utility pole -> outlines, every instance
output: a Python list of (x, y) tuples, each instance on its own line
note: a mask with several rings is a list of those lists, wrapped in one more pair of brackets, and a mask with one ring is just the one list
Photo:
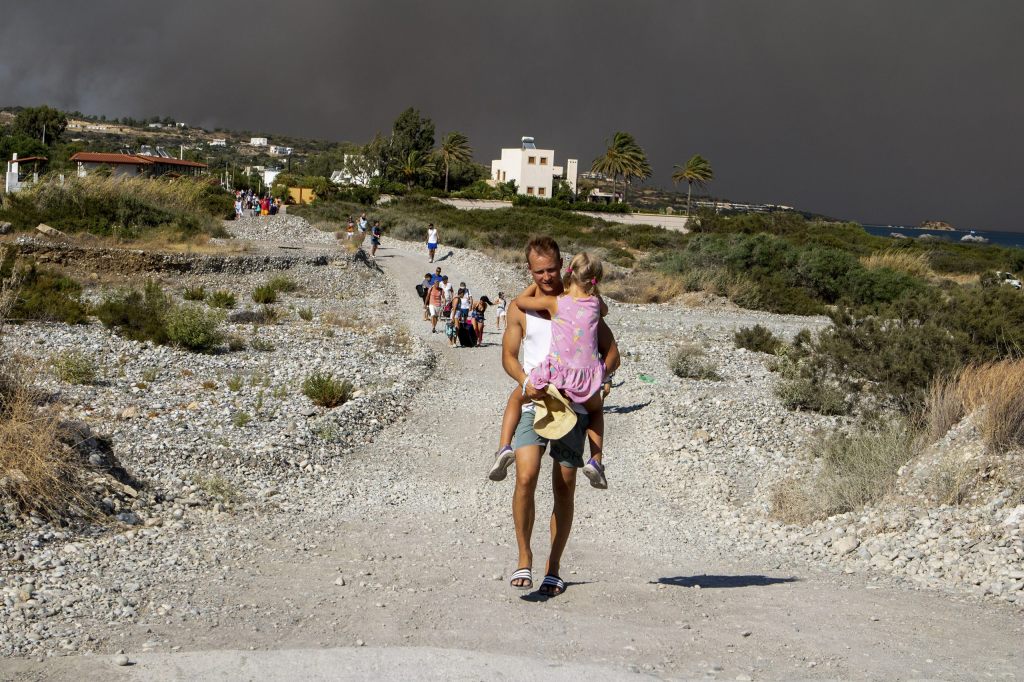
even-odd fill
[(45, 147), (46, 141), (46, 124), (45, 121), (43, 125), (42, 136), (42, 143)]

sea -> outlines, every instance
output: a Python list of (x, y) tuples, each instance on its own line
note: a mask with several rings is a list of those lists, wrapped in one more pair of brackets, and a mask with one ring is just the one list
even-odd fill
[[(973, 242), (961, 242), (961, 238), (972, 233), (958, 230), (949, 231), (937, 230), (930, 230), (913, 227), (890, 225), (862, 225), (866, 231), (875, 236), (890, 237), (894, 234), (901, 234), (909, 238), (919, 239), (926, 234), (942, 240), (967, 244), (971, 244)], [(1024, 248), (1024, 232), (975, 231), (973, 234), (988, 240), (987, 244), (1015, 248)]]

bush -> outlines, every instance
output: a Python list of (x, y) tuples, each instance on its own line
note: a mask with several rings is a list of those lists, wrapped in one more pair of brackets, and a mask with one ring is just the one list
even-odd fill
[(276, 302), (278, 290), (268, 284), (255, 288), (252, 293), (252, 298), (254, 302), (261, 304), (271, 304)]
[(226, 339), (229, 352), (239, 352), (245, 350), (247, 346), (244, 338), (236, 334), (227, 334)]
[(208, 353), (213, 351), (224, 342), (224, 335), (220, 330), (220, 324), (223, 320), (222, 313), (207, 310), (198, 306), (189, 305), (169, 310), (166, 315), (166, 323), (167, 335), (170, 342), (192, 351)]
[(670, 368), (677, 377), (701, 380), (717, 380), (721, 379), (714, 364), (705, 358), (705, 353), (700, 347), (694, 344), (686, 344), (677, 348), (669, 360)]
[(276, 275), (267, 282), (266, 286), (271, 288), (277, 292), (282, 293), (291, 293), (296, 291), (301, 287), (292, 279), (283, 275)]
[(94, 383), (98, 374), (97, 362), (83, 353), (75, 351), (53, 354), (50, 359), (50, 363), (56, 377), (63, 382), (77, 385)]
[(143, 293), (133, 290), (109, 296), (93, 310), (96, 315), (106, 327), (115, 329), (122, 336), (137, 341), (150, 340), (159, 344), (166, 344), (169, 339), (164, 317), (171, 308), (172, 303), (157, 284), (151, 280), (146, 283)]
[(40, 320), (70, 324), (86, 324), (88, 308), (81, 301), (81, 287), (75, 280), (48, 270), (38, 268), (34, 262), (25, 267), (18, 267), (16, 263), (17, 253), (15, 248), (7, 248), (0, 262), (0, 280), (18, 279), (19, 285), (18, 291), (14, 296), (8, 315), (11, 321), (32, 320)]
[(225, 290), (218, 290), (209, 294), (207, 298), (207, 303), (211, 308), (232, 309), (236, 306), (236, 298), (232, 292)]
[(254, 337), (251, 342), (251, 348), (256, 351), (263, 352), (273, 352), (276, 348), (274, 343), (268, 340), (258, 337)]
[(305, 321), (311, 321), (313, 318), (313, 312), (311, 308), (305, 307), (307, 308), (301, 308), (298, 310), (298, 314), (301, 319)]
[(783, 346), (783, 344), (772, 332), (762, 325), (756, 325), (751, 328), (742, 328), (734, 334), (734, 340), (736, 348), (743, 348), (752, 351), (776, 355)]
[(792, 410), (805, 409), (817, 412), (824, 415), (846, 415), (850, 410), (844, 391), (835, 385), (825, 382), (818, 382), (811, 378), (803, 376), (782, 379), (777, 386), (775, 392), (785, 407)]
[(820, 437), (812, 446), (812, 454), (819, 463), (820, 468), (817, 473), (803, 483), (789, 482), (778, 489), (773, 497), (773, 515), (786, 522), (803, 523), (859, 509), (865, 505), (880, 499), (893, 490), (899, 469), (919, 453), (919, 442), (917, 433), (907, 421), (897, 420), (883, 425), (876, 429), (862, 429), (850, 435), (840, 432)]
[(150, 179), (146, 178), (107, 177), (96, 174), (83, 178), (72, 177), (62, 180), (52, 173), (25, 191), (5, 196), (0, 211), (0, 219), (10, 220), (18, 229), (30, 229), (43, 222), (68, 232), (86, 232), (105, 236), (136, 238), (156, 229), (169, 229), (183, 236), (189, 236), (205, 233), (215, 235), (223, 232), (220, 220), (232, 212), (233, 201), (230, 195), (205, 178)]
[(201, 286), (197, 287), (189, 287), (184, 290), (183, 295), (183, 299), (187, 301), (203, 301), (207, 295), (205, 289)]
[(331, 374), (320, 372), (315, 372), (306, 377), (303, 384), (303, 392), (314, 404), (328, 408), (332, 408), (347, 402), (351, 397), (353, 390), (352, 384), (346, 380), (339, 381), (334, 379)]

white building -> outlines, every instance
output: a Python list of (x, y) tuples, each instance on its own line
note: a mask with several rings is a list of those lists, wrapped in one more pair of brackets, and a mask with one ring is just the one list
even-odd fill
[(334, 184), (368, 187), (372, 178), (380, 176), (379, 169), (372, 168), (372, 162), (364, 156), (359, 154), (344, 154), (343, 159), (343, 169), (332, 171), (331, 180)]
[(268, 138), (264, 137), (254, 137), (250, 139), (250, 146), (268, 146)]
[(293, 147), (273, 145), (269, 147), (270, 154), (275, 155), (287, 156), (292, 154), (294, 150)]
[[(564, 177), (563, 167), (554, 165), (555, 152), (551, 149), (537, 149), (533, 137), (523, 137), (521, 148), (505, 148), (501, 150), (501, 158), (492, 161), (491, 176), (492, 183), (503, 183), (515, 180), (518, 194), (547, 198), (551, 197), (554, 177)], [(576, 160), (570, 159), (567, 163), (572, 173), (572, 178), (567, 178), (571, 187), (575, 188), (576, 182), (575, 172), (578, 165)]]
[(209, 143), (210, 146), (217, 146), (226, 147), (226, 138), (212, 138)]

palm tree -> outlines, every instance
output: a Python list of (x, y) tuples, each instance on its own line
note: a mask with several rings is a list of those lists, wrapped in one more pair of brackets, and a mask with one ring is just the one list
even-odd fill
[(472, 149), (469, 145), (468, 139), (464, 134), (454, 131), (449, 133), (444, 137), (438, 150), (438, 155), (441, 161), (444, 165), (444, 191), (448, 192), (448, 183), (450, 166), (453, 162), (464, 163), (471, 161), (472, 157)]
[(424, 177), (432, 176), (434, 172), (433, 164), (429, 156), (418, 150), (411, 150), (405, 158), (401, 160), (399, 171), (402, 176), (405, 180), (409, 189), (411, 189), (416, 181)]
[(623, 176), (624, 182), (624, 199), (627, 185), (632, 178), (645, 179), (651, 175), (651, 169), (644, 151), (636, 142), (632, 135), (618, 130), (613, 136), (603, 156), (596, 158), (592, 164), (591, 172), (598, 172), (612, 178), (612, 189), (614, 193), (618, 176)]
[(709, 161), (696, 153), (684, 166), (676, 164), (672, 177), (673, 183), (677, 184), (681, 181), (686, 181), (688, 185), (686, 216), (690, 217), (691, 192), (694, 182), (700, 187), (704, 187), (715, 177)]

